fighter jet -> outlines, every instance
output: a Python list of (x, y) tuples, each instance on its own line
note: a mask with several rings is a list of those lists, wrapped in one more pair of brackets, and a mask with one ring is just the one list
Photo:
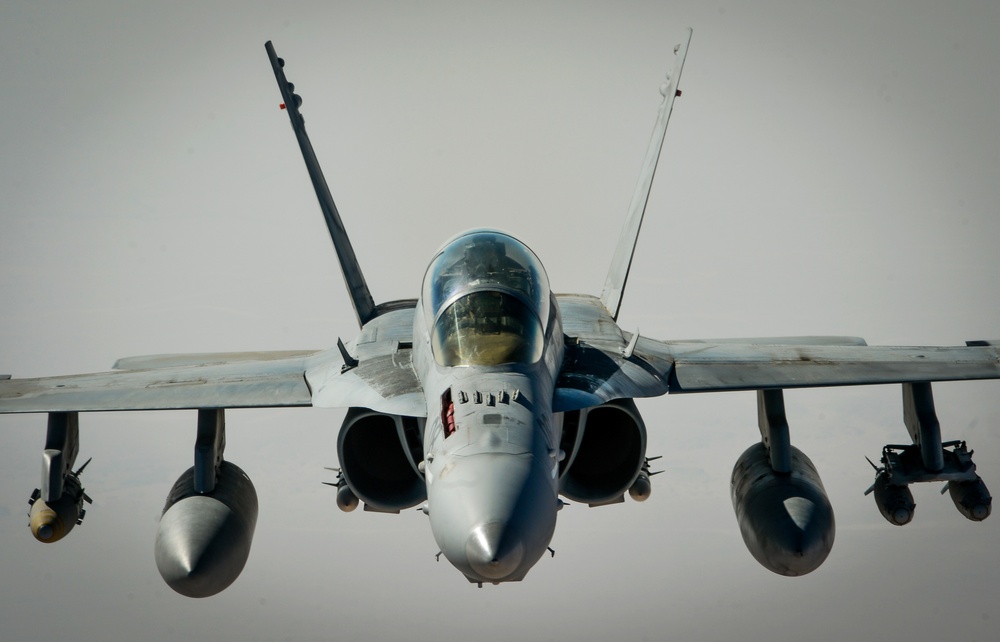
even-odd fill
[(956, 347), (869, 346), (856, 337), (793, 337), (664, 341), (621, 330), (617, 320), (639, 231), (692, 35), (688, 29), (665, 83), (653, 135), (601, 296), (554, 294), (540, 258), (514, 235), (495, 229), (475, 229), (454, 235), (432, 256), (416, 298), (375, 303), (306, 132), (301, 104), (270, 41), (265, 48), (332, 238), (360, 328), (358, 335), (327, 350), (139, 356), (119, 360), (111, 372), (32, 379), (0, 379), (0, 413), (49, 413), (41, 481), (30, 500), (30, 531), (39, 542), (57, 542), (83, 520), (86, 495), (74, 464), (79, 448), (79, 415), (90, 411), (197, 409), (195, 459), (170, 490), (158, 529), (155, 552), (158, 569), (169, 587), (190, 598), (215, 595), (236, 580), (247, 562), (258, 512), (254, 485), (238, 466), (224, 458), (226, 408), (307, 406), (348, 408), (337, 442), (336, 505), (393, 514), (416, 506), (426, 514), (439, 551), (467, 580), (478, 585), (520, 581), (547, 552), (564, 499), (597, 507), (650, 496), (653, 459), (646, 455), (646, 427), (633, 399), (670, 394), (740, 390), (757, 391), (759, 440), (736, 461), (731, 480), (731, 499), (748, 552), (770, 571), (791, 577), (814, 571), (827, 558), (834, 541), (834, 515), (815, 465), (791, 443), (782, 399), (785, 388), (901, 383), (904, 418), (912, 443), (885, 446), (872, 488), (879, 511), (894, 526), (913, 519), (912, 482), (944, 481), (959, 512), (976, 522), (989, 517), (992, 500), (963, 441), (943, 441), (930, 385), (937, 381), (1000, 378), (1000, 341), (972, 341)]

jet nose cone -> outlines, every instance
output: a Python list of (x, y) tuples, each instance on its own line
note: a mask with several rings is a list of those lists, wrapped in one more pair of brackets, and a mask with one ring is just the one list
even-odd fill
[(486, 581), (499, 581), (511, 576), (519, 569), (524, 558), (524, 544), (518, 539), (510, 536), (502, 522), (490, 522), (474, 529), (466, 544), (466, 555), (470, 568)]

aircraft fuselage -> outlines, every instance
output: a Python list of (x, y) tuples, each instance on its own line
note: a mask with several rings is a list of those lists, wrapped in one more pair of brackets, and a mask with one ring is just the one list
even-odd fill
[[(476, 232), (458, 236), (440, 253), (425, 277), (425, 288), (414, 318), (414, 362), (427, 399), (424, 469), (431, 529), (443, 555), (472, 582), (519, 581), (546, 551), (553, 535), (558, 507), (558, 471), (561, 424), (551, 410), (555, 381), (563, 356), (563, 336), (558, 311), (536, 257), (518, 241), (502, 233)], [(442, 279), (450, 281), (445, 296), (434, 298)], [(523, 269), (529, 260), (537, 271), (529, 276)]]

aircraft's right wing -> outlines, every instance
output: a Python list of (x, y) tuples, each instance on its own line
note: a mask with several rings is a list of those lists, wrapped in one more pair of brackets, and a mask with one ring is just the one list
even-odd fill
[(582, 295), (558, 295), (567, 342), (564, 363), (557, 382), (555, 409), (565, 411), (592, 406), (619, 398), (658, 396), (662, 394), (926, 382), (1000, 378), (1000, 341), (970, 341), (967, 346), (938, 347), (869, 346), (857, 337), (788, 337), (709, 340), (661, 341), (621, 331), (598, 299)]
[(575, 342), (567, 346), (567, 355), (556, 388), (556, 410), (565, 411), (597, 405), (617, 398), (658, 396), (664, 394), (928, 382), (985, 379), (1000, 379), (1000, 341), (972, 342), (968, 346), (920, 347), (850, 345), (811, 345), (791, 338), (759, 339), (747, 339), (744, 344), (734, 340), (723, 342), (664, 342), (639, 336), (633, 345), (631, 335), (624, 333), (619, 344)]
[(826, 345), (764, 345), (720, 343), (665, 342), (639, 337), (634, 354), (647, 361), (670, 366), (664, 375), (669, 393), (703, 392), (926, 382), (1000, 378), (1000, 342), (974, 341), (965, 346), (928, 347)]

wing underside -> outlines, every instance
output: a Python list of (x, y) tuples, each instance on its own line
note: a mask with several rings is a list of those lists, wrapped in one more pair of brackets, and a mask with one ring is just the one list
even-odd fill
[(662, 341), (621, 331), (599, 299), (584, 295), (558, 295), (567, 345), (565, 362), (557, 381), (556, 406), (561, 410), (580, 408), (624, 397), (650, 397), (670, 393), (680, 393), (908, 383), (1000, 378), (1000, 341), (968, 341), (966, 346), (932, 347), (869, 346), (859, 337), (789, 337)]
[(672, 364), (667, 378), (668, 392), (672, 393), (906, 383), (1000, 378), (1000, 350), (995, 346), (917, 347), (884, 346), (711, 344), (669, 343), (640, 338), (634, 351), (638, 356)]
[(111, 372), (40, 378), (12, 379), (0, 375), (0, 413), (62, 412), (315, 406), (324, 407), (360, 406), (386, 413), (413, 416), (426, 415), (422, 388), (413, 366), (411, 353), (413, 308), (404, 306), (386, 311), (368, 323), (358, 337), (346, 345), (347, 357), (336, 347), (328, 350), (266, 351), (151, 355), (119, 359)]
[[(145, 410), (311, 406), (311, 393), (305, 379), (307, 352), (290, 358), (235, 358), (233, 352), (215, 356), (209, 355), (179, 355), (175, 357), (138, 357), (120, 361), (116, 366), (129, 368), (109, 372), (41, 378), (11, 379), (0, 382), (0, 413)], [(161, 363), (176, 359), (182, 360), (186, 357), (203, 359), (201, 363), (148, 368), (159, 359)], [(142, 364), (147, 369), (131, 369)]]

